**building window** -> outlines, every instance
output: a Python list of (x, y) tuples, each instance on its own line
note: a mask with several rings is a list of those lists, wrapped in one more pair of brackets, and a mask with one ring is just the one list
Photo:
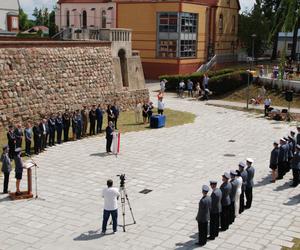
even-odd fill
[(103, 10), (101, 15), (102, 19), (101, 17), (102, 22), (102, 26), (100, 27), (105, 28), (106, 28), (106, 12), (107, 11)]
[(223, 16), (222, 13), (219, 17), (219, 33), (221, 33), (222, 35), (223, 31)]
[(18, 17), (12, 17), (12, 29), (16, 30), (17, 28), (18, 30), (18, 24), (19, 22)]
[(69, 27), (70, 25), (70, 13), (69, 9), (66, 13), (66, 26)]
[(179, 13), (169, 12), (171, 13), (162, 12), (157, 15), (157, 57), (168, 58), (193, 57), (196, 57), (197, 31), (197, 25), (198, 15), (193, 13), (184, 13), (186, 12)]
[(236, 18), (234, 14), (232, 17), (232, 26), (233, 24), (232, 29), (232, 33), (235, 34), (236, 32)]
[(82, 27), (85, 28), (87, 27), (87, 12), (84, 10), (82, 13)]

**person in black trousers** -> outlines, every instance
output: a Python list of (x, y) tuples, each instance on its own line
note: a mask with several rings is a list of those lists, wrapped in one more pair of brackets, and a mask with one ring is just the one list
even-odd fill
[(244, 162), (240, 162), (239, 165), (239, 171), (242, 178), (242, 185), (241, 190), (240, 201), (239, 214), (243, 213), (245, 208), (245, 193), (246, 185), (248, 177), (248, 174), (246, 170), (245, 171), (246, 165)]
[(26, 127), (24, 130), (25, 142), (25, 151), (27, 156), (30, 156), (31, 154), (31, 149), (32, 135), (32, 131), (31, 126), (29, 122), (27, 122)]
[(217, 187), (217, 181), (212, 180), (211, 182), (210, 180), (210, 185), (212, 189), (211, 197), (211, 201), (210, 220), (210, 235), (209, 239), (212, 240), (214, 240), (219, 234), (220, 214), (222, 210), (221, 201), (222, 197), (222, 193), (220, 189), (218, 188)]
[(103, 116), (103, 112), (101, 108), (101, 105), (99, 104), (96, 110), (97, 124), (97, 131), (96, 129), (97, 134), (100, 133), (102, 133)]
[(52, 114), (48, 121), (49, 133), (49, 146), (54, 146), (55, 144), (55, 138), (56, 124), (56, 120), (54, 114)]
[(42, 132), (41, 127), (36, 121), (35, 123), (32, 130), (33, 130), (34, 147), (34, 152), (35, 154), (39, 154), (41, 152), (42, 146)]
[(62, 140), (62, 136), (63, 124), (63, 120), (60, 112), (58, 112), (58, 115), (57, 115), (55, 123), (56, 123), (57, 137), (57, 143), (60, 144), (61, 144)]
[(3, 146), (3, 152), (1, 156), (2, 167), (1, 171), (3, 172), (4, 176), (3, 192), (4, 194), (8, 193), (9, 176), (12, 168), (11, 167), (11, 161), (8, 155), (8, 151), (9, 151), (8, 145), (4, 145), (6, 146)]
[(107, 107), (107, 116), (108, 124), (110, 121), (114, 123), (114, 114), (111, 106), (110, 103)]
[(119, 107), (118, 107), (116, 102), (114, 102), (114, 104), (111, 108), (114, 116), (114, 120), (113, 120), (114, 122), (114, 126), (116, 130), (117, 128), (117, 122), (119, 115), (120, 112)]
[(226, 171), (222, 177), (223, 184), (220, 187), (220, 189), (222, 193), (222, 197), (221, 202), (222, 206), (221, 219), (221, 229), (222, 231), (226, 231), (229, 227), (230, 221), (229, 222), (230, 216), (230, 207), (231, 203), (230, 196), (232, 188), (232, 186), (230, 182), (229, 183), (230, 176)]
[(95, 131), (96, 117), (96, 105), (92, 105), (92, 108), (89, 113), (90, 127), (90, 135), (95, 135)]
[(49, 133), (49, 129), (47, 120), (45, 119), (43, 119), (39, 125), (39, 126), (41, 133), (41, 151), (44, 151), (47, 146), (47, 142)]
[(18, 123), (17, 126), (14, 131), (16, 142), (16, 148), (22, 147), (22, 143), (24, 134), (23, 135), (22, 127), (21, 123)]
[(211, 196), (210, 198), (207, 194), (209, 190), (209, 187), (205, 185), (203, 185), (202, 190), (203, 197), (201, 199), (199, 203), (198, 213), (196, 219), (198, 223), (198, 234), (199, 239), (197, 243), (195, 244), (202, 246), (203, 246), (207, 243), (208, 225), (208, 221), (210, 216), (211, 202)]
[(16, 146), (16, 140), (15, 136), (14, 129), (13, 125), (9, 125), (9, 129), (7, 133), (8, 144), (9, 150), (9, 158), (12, 160), (14, 158), (14, 154)]
[(71, 123), (70, 114), (67, 108), (65, 112), (63, 115), (62, 120), (63, 118), (63, 122), (64, 138), (64, 142), (67, 142), (69, 139), (69, 131)]
[(112, 134), (114, 129), (113, 126), (113, 122), (111, 121), (109, 121), (108, 126), (106, 128), (106, 152), (108, 153), (112, 152), (111, 149), (112, 142), (113, 138), (113, 135)]

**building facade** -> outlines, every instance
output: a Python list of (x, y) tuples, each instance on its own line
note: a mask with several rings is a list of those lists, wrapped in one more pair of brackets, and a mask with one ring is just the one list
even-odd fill
[(132, 49), (140, 51), (144, 71), (146, 78), (156, 78), (160, 75), (167, 74), (182, 74), (194, 72), (203, 64), (215, 55), (219, 64), (234, 62), (237, 57), (237, 43), (238, 13), (240, 9), (240, 5), (238, 0), (172, 0), (165, 1), (151, 0), (117, 0), (113, 1), (81, 0), (59, 0), (56, 22), (61, 29), (66, 27), (83, 28), (99, 28), (111, 27), (132, 29)]
[(17, 0), (10, 0), (8, 1), (0, 1), (0, 36), (15, 36), (19, 30), (19, 1)]
[[(290, 56), (292, 51), (293, 43), (293, 32), (280, 32), (278, 36), (278, 42), (277, 53), (279, 57), (281, 56), (282, 52), (286, 51), (285, 52), (285, 56)], [(299, 28), (297, 35), (296, 55), (297, 60), (300, 61), (300, 30)]]

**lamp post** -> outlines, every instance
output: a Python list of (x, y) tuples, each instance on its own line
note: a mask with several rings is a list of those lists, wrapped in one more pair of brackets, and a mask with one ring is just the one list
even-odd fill
[(250, 62), (250, 66), (248, 70), (247, 69), (248, 73), (247, 88), (247, 101), (246, 106), (247, 110), (249, 109), (249, 105), (250, 93), (250, 78), (251, 70), (251, 66), (253, 66), (254, 62), (255, 55), (254, 54), (254, 43), (256, 36), (256, 34), (252, 34), (251, 36), (252, 40), (252, 61)]

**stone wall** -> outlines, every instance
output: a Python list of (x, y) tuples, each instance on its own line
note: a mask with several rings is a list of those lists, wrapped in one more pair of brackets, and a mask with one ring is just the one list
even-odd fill
[(130, 90), (119, 85), (115, 84), (114, 72), (110, 46), (109, 44), (82, 43), (66, 44), (60, 42), (55, 45), (40, 44), (17, 46), (0, 45), (0, 87), (1, 91), (0, 102), (0, 126), (5, 126), (10, 123), (20, 120), (36, 120), (49, 113), (60, 111), (64, 111), (66, 107), (73, 109), (81, 108), (83, 104), (91, 105), (100, 103), (103, 104), (111, 103), (116, 100), (123, 111), (133, 108), (137, 99), (141, 100), (148, 99), (149, 95), (148, 91), (145, 87), (138, 90)]

